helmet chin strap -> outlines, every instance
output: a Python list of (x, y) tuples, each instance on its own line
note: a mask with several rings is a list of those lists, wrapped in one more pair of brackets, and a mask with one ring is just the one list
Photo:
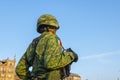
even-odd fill
[(45, 28), (45, 31), (49, 32), (49, 27), (47, 25)]

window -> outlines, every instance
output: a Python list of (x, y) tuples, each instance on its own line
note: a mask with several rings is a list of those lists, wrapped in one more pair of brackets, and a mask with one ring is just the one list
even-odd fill
[(12, 63), (10, 63), (10, 66), (12, 66)]
[(3, 71), (3, 68), (1, 66), (0, 71)]
[(8, 78), (11, 78), (11, 75), (9, 73)]
[(1, 73), (1, 77), (4, 77), (6, 75), (2, 74)]

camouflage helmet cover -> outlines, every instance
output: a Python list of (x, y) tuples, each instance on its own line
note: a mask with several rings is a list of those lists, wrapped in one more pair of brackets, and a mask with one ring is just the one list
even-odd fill
[(49, 14), (45, 14), (41, 16), (40, 16), (37, 22), (37, 31), (38, 33), (41, 26), (42, 25), (48, 25), (56, 27), (58, 30), (59, 26), (58, 22), (55, 17)]

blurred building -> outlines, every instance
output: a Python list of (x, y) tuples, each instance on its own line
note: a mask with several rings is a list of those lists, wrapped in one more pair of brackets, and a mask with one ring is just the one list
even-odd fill
[(14, 58), (14, 60), (10, 60), (9, 58), (5, 60), (3, 60), (1, 61), (0, 59), (0, 80), (15, 80), (15, 62), (16, 62)]
[(70, 73), (70, 76), (65, 78), (64, 80), (81, 80), (81, 77), (77, 74), (72, 73), (71, 75)]

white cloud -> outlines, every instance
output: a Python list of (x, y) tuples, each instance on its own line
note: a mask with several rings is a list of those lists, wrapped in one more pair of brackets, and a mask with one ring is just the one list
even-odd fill
[[(109, 52), (97, 54), (91, 55), (80, 57), (80, 60), (85, 61), (90, 61), (95, 62), (93, 61), (98, 62), (102, 64), (112, 64), (117, 60), (116, 57), (120, 56), (120, 49), (119, 51)], [(115, 59), (116, 59), (116, 60), (115, 61)]]
[(87, 60), (94, 59), (101, 60), (101, 59), (112, 55), (116, 55), (120, 54), (120, 49), (119, 51), (109, 52), (97, 54), (91, 55), (80, 57), (81, 60)]

